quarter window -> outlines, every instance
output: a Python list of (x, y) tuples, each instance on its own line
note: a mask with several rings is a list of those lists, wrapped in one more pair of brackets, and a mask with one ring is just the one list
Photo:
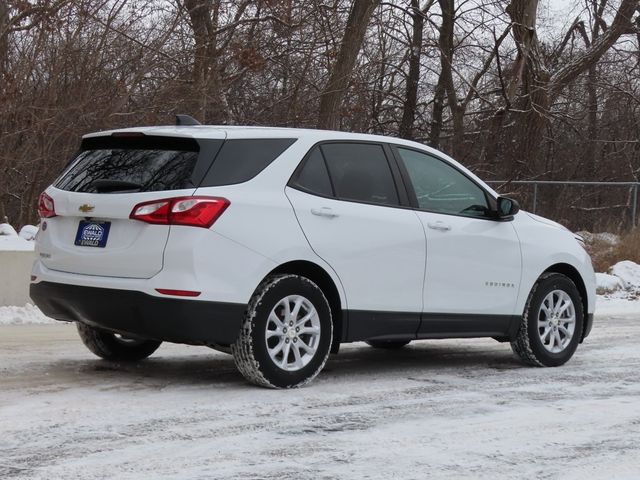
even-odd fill
[(315, 147), (305, 162), (295, 182), (298, 186), (310, 192), (330, 197), (334, 195), (326, 165), (319, 147)]
[(297, 139), (283, 139), (267, 138), (263, 139), (233, 139), (225, 141), (203, 181), (201, 186), (219, 186), (243, 183), (253, 178), (261, 172), (294, 143)]
[(400, 156), (403, 161), (413, 186), (420, 208), (435, 212), (476, 217), (488, 217), (490, 212), (484, 191), (466, 176), (456, 169), (443, 161), (426, 154), (403, 148), (397, 148)]

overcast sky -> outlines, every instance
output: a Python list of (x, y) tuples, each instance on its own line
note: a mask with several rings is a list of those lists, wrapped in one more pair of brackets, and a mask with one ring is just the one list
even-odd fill
[[(583, 10), (582, 0), (541, 0), (539, 4), (540, 27), (538, 32), (541, 37), (552, 36), (556, 37), (563, 35), (575, 19), (578, 14)], [(545, 28), (548, 24), (549, 28)]]

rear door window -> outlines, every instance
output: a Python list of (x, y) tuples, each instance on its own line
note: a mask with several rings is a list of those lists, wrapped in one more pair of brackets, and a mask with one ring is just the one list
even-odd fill
[(398, 194), (387, 158), (381, 145), (361, 143), (323, 143), (320, 148), (324, 157), (336, 198), (375, 204), (395, 206), (399, 205)]

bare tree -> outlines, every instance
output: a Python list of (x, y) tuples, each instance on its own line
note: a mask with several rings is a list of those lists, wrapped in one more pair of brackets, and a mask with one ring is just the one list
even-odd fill
[(329, 129), (338, 129), (340, 120), (340, 109), (342, 100), (356, 62), (358, 53), (361, 48), (370, 19), (376, 7), (380, 4), (380, 0), (354, 0), (348, 18), (337, 58), (331, 69), (329, 79), (320, 96), (320, 102), (318, 124), (318, 128)]
[[(208, 123), (314, 126), (401, 136), (435, 144), (486, 177), (625, 180), (640, 179), (640, 19), (637, 0), (570, 0), (583, 9), (566, 33), (548, 28), (535, 0), (512, 0), (505, 11), (504, 3), (491, 0), (456, 2), (452, 0), (320, 1), (177, 0), (168, 3), (151, 0), (41, 0), (34, 2), (0, 0), (0, 215), (7, 215), (18, 225), (36, 221), (35, 205), (39, 193), (55, 178), (78, 146), (79, 136), (89, 131), (139, 124), (167, 124), (177, 112), (190, 112)], [(561, 191), (545, 204), (540, 197), (538, 207), (552, 209), (566, 202), (571, 210), (569, 221), (589, 225), (594, 212), (611, 212), (611, 206), (628, 204), (630, 197), (611, 193), (570, 195)], [(579, 198), (593, 203), (585, 209), (575, 203)], [(527, 191), (515, 192), (526, 204)]]
[(399, 128), (399, 136), (403, 138), (413, 139), (413, 131), (418, 98), (418, 88), (420, 76), (420, 62), (421, 62), (425, 17), (435, 0), (428, 0), (421, 8), (419, 0), (411, 0), (410, 15), (412, 26), (412, 33), (409, 48), (409, 69), (406, 84), (406, 90), (402, 118)]
[(538, 0), (512, 0), (506, 10), (512, 20), (514, 37), (518, 50), (517, 58), (512, 70), (512, 78), (503, 93), (505, 102), (504, 107), (495, 115), (500, 121), (494, 122), (493, 129), (494, 135), (501, 126), (506, 112), (513, 114), (515, 140), (513, 144), (515, 148), (510, 153), (519, 163), (521, 169), (535, 170), (538, 163), (543, 136), (549, 118), (551, 105), (565, 88), (571, 84), (578, 76), (592, 68), (623, 34), (635, 32), (632, 17), (640, 4), (638, 0), (622, 0), (611, 25), (586, 49), (565, 62), (554, 71), (549, 71), (537, 34), (536, 27)]
[(6, 0), (0, 0), (0, 79), (2, 79), (7, 66), (9, 50), (8, 41), (9, 15), (9, 7)]
[[(465, 118), (469, 105), (480, 96), (477, 88), (489, 70), (497, 55), (498, 50), (510, 31), (511, 25), (507, 26), (502, 34), (498, 37), (493, 34), (493, 44), (484, 55), (483, 61), (475, 72), (466, 76), (456, 68), (455, 56), (456, 48), (454, 37), (458, 16), (454, 0), (439, 0), (442, 19), (439, 30), (438, 45), (440, 61), (438, 81), (435, 88), (432, 117), (429, 134), (429, 143), (436, 148), (441, 147), (441, 137), (444, 124), (445, 105), (449, 109), (452, 127), (450, 152), (457, 157), (463, 156), (465, 149)], [(455, 81), (454, 77), (460, 77), (459, 82)]]

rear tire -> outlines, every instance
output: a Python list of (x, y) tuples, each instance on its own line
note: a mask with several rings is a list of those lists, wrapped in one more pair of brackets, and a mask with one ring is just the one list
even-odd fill
[(332, 315), (328, 301), (320, 288), (310, 280), (298, 275), (286, 274), (269, 276), (259, 285), (249, 303), (242, 328), (238, 338), (231, 348), (236, 367), (248, 381), (260, 386), (272, 388), (284, 388), (301, 387), (315, 378), (325, 365), (330, 352), (333, 335)]
[(126, 338), (104, 330), (81, 323), (77, 321), (77, 329), (80, 337), (85, 346), (94, 354), (106, 360), (133, 362), (142, 360), (148, 357), (156, 351), (162, 342), (153, 340)]
[(394, 350), (402, 348), (410, 343), (410, 340), (398, 340), (394, 341), (374, 340), (370, 340), (365, 342), (370, 346), (374, 348), (383, 349)]
[(573, 281), (564, 275), (556, 273), (546, 273), (541, 276), (533, 287), (526, 304), (522, 322), (516, 338), (511, 344), (512, 350), (526, 363), (533, 366), (542, 366), (551, 367), (563, 365), (572, 357), (576, 350), (582, 336), (584, 321), (583, 303), (579, 292)]

